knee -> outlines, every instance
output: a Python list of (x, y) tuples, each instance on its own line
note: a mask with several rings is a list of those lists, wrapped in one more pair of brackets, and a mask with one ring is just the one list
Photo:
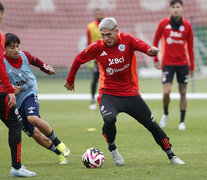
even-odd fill
[(186, 96), (186, 90), (182, 89), (184, 90), (180, 90), (180, 94), (181, 98), (185, 98)]
[(33, 133), (32, 137), (36, 140), (40, 139), (41, 137), (41, 132), (36, 128), (35, 127)]
[(103, 117), (103, 119), (105, 124), (110, 125), (114, 125), (116, 121), (116, 116), (112, 114), (110, 114)]
[(163, 91), (164, 95), (165, 96), (169, 96), (171, 92), (171, 89), (164, 89), (164, 93)]

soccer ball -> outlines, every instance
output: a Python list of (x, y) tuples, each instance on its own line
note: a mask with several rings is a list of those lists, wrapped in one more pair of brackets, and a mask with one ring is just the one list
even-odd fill
[(82, 161), (84, 165), (88, 168), (100, 168), (102, 165), (104, 161), (104, 156), (103, 152), (96, 148), (90, 148), (86, 150), (82, 157)]

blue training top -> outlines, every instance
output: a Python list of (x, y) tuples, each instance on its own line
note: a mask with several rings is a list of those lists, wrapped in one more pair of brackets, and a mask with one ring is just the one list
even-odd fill
[(4, 62), (6, 66), (6, 69), (7, 73), (12, 85), (17, 86), (19, 86), (21, 89), (20, 93), (17, 96), (16, 94), (17, 106), (18, 110), (25, 98), (32, 94), (36, 95), (38, 94), (38, 90), (36, 78), (33, 73), (30, 66), (28, 59), (25, 54), (21, 51), (20, 50), (20, 55), (22, 59), (22, 65), (19, 69), (13, 68), (5, 58), (4, 57)]

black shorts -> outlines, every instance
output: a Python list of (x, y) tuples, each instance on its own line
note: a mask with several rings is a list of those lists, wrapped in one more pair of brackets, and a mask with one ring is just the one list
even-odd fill
[(37, 96), (36, 96), (33, 94), (32, 94), (27, 97), (26, 97), (21, 106), (19, 109), (19, 112), (23, 120), (23, 126), (22, 128), (25, 133), (30, 137), (32, 137), (34, 132), (34, 126), (28, 121), (27, 117), (30, 116), (36, 116), (40, 118), (39, 111), (39, 104)]
[(174, 75), (176, 72), (177, 81), (178, 83), (183, 84), (187, 84), (188, 82), (189, 73), (189, 69), (187, 65), (176, 65), (178, 66), (170, 65), (165, 65), (162, 71), (162, 82), (163, 84), (168, 83), (172, 83), (173, 81)]
[(150, 110), (144, 101), (139, 95), (126, 97), (116, 96), (107, 94), (103, 94), (101, 99), (100, 106), (100, 111), (103, 118), (103, 120), (106, 116), (110, 115), (108, 116), (116, 117), (119, 113), (124, 112), (128, 114), (134, 118), (138, 121), (145, 126), (149, 123), (149, 124), (153, 121), (154, 123), (154, 120), (152, 114)]
[(12, 127), (16, 127), (17, 126), (22, 125), (22, 119), (16, 107), (15, 106), (11, 108), (10, 108), (8, 104), (9, 100), (7, 96), (6, 97), (6, 93), (2, 92), (1, 94), (0, 92), (0, 118), (3, 122), (8, 128)]

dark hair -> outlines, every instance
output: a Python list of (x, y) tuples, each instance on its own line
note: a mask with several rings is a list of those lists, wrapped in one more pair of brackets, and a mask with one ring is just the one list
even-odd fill
[(180, 3), (183, 7), (183, 3), (182, 0), (173, 0), (170, 2), (170, 6), (172, 6), (176, 4), (176, 3)]
[(0, 1), (0, 11), (4, 12), (4, 7), (2, 3)]
[(12, 33), (6, 33), (5, 38), (5, 47), (6, 47), (12, 44), (13, 43), (15, 43), (20, 44), (20, 40), (18, 36)]

